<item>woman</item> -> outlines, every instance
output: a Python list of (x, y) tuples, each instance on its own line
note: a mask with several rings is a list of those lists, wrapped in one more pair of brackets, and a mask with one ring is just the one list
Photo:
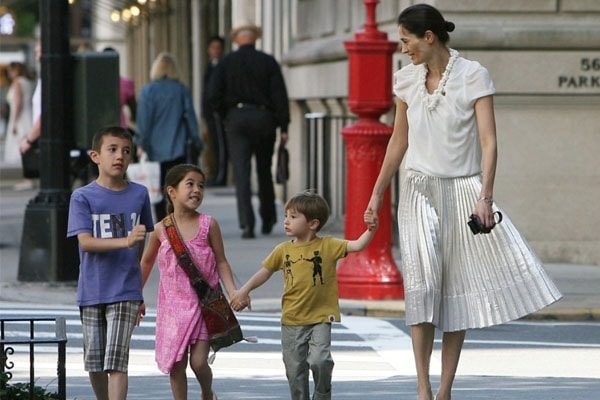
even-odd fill
[[(186, 162), (186, 150), (188, 139), (198, 154), (202, 148), (202, 143), (198, 134), (198, 125), (192, 99), (188, 89), (179, 81), (176, 63), (173, 57), (167, 53), (160, 53), (152, 64), (150, 74), (151, 82), (143, 87), (139, 98), (136, 122), (139, 134), (135, 139), (140, 154), (145, 152), (149, 160), (160, 162), (161, 168), (161, 187), (163, 187), (165, 174), (172, 166)], [(155, 205), (155, 215), (158, 221), (162, 220), (166, 214), (165, 203), (164, 199)]]
[(21, 165), (21, 160), (20, 143), (32, 128), (32, 104), (33, 84), (26, 76), (26, 69), (23, 63), (13, 62), (9, 66), (9, 73), (12, 82), (7, 95), (7, 100), (10, 107), (10, 111), (5, 143), (4, 163), (14, 165)]
[[(438, 10), (428, 5), (420, 4), (406, 8), (400, 15), (398, 21), (402, 52), (411, 58), (412, 63), (395, 73), (394, 91), (397, 98), (394, 128), (381, 169), (366, 211), (379, 211), (384, 193), (406, 154), (405, 172), (398, 212), (401, 258), (405, 289), (406, 323), (410, 325), (417, 373), (418, 400), (431, 400), (433, 396), (429, 378), (429, 369), (435, 327), (443, 331), (441, 380), (436, 400), (451, 399), (451, 390), (467, 328), (480, 328), (513, 320), (542, 308), (562, 297), (544, 271), (540, 262), (506, 216), (502, 222), (495, 225), (494, 212), (499, 210), (493, 202), (493, 189), (497, 157), (495, 121), (492, 95), (496, 92), (486, 69), (476, 62), (467, 60), (446, 45), (454, 24), (445, 20)], [(489, 234), (473, 234), (467, 224), (470, 214), (476, 215), (487, 229), (494, 228)]]

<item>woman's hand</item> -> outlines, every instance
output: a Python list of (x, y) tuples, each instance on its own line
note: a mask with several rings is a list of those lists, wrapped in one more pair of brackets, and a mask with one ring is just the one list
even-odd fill
[(369, 231), (373, 231), (377, 230), (379, 222), (378, 219), (377, 214), (372, 211), (372, 209), (368, 208), (367, 209), (364, 214), (363, 218), (365, 223), (366, 224)]
[(23, 154), (27, 152), (31, 147), (31, 145), (28, 139), (26, 137), (21, 140), (19, 147), (21, 154)]
[(473, 214), (477, 215), (477, 216), (485, 227), (492, 228), (495, 224), (494, 216), (492, 207), (493, 201), (490, 199), (485, 198), (481, 198), (477, 200)]
[[(375, 229), (379, 224), (378, 215), (378, 211), (380, 208), (383, 200), (381, 196), (379, 196), (374, 193), (371, 197), (364, 213), (365, 222), (370, 230)], [(366, 220), (368, 215), (369, 221)]]

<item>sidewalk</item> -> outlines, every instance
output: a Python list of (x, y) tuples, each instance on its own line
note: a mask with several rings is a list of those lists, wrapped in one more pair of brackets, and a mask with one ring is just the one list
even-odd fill
[[(19, 302), (39, 304), (75, 305), (76, 282), (48, 283), (30, 283), (17, 281), (20, 244), (24, 212), (27, 202), (37, 194), (36, 189), (18, 192), (11, 189), (16, 180), (0, 170), (0, 302)], [(275, 226), (272, 235), (266, 236), (257, 233), (257, 238), (252, 240), (241, 240), (237, 222), (235, 199), (233, 188), (207, 188), (201, 210), (213, 216), (220, 223), (227, 257), (231, 264), (239, 284), (245, 282), (259, 267), (262, 260), (276, 244), (286, 239), (280, 222)], [(593, 266), (562, 264), (547, 264), (546, 269), (564, 295), (563, 300), (527, 317), (533, 319), (582, 320), (600, 320), (600, 266)], [(404, 313), (404, 301), (370, 301), (341, 299), (340, 303), (343, 313), (348, 314), (387, 317), (402, 317)], [(280, 311), (281, 278), (274, 277), (253, 294), (253, 311)], [(158, 272), (155, 268), (144, 291), (145, 301), (149, 307), (155, 307), (158, 282)], [(323, 233), (342, 237), (342, 232), (325, 232)], [(278, 215), (282, 216), (284, 212), (278, 204)]]

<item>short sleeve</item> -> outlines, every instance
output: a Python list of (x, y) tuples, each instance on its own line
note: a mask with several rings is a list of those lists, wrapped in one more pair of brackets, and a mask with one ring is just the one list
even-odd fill
[(394, 95), (406, 103), (408, 102), (408, 92), (412, 81), (410, 77), (406, 68), (403, 68), (398, 71), (394, 73), (393, 80), (393, 89)]
[(276, 272), (276, 271), (280, 270), (283, 264), (283, 244), (279, 244), (262, 262), (262, 267), (272, 272)]
[(90, 207), (85, 197), (76, 191), (71, 196), (69, 208), (68, 220), (67, 237), (72, 237), (84, 232), (93, 233), (93, 225)]
[(467, 102), (472, 105), (479, 98), (494, 94), (496, 91), (493, 83), (490, 77), (488, 70), (477, 62), (473, 62), (473, 66), (467, 73), (465, 81), (465, 90)]
[(343, 258), (347, 255), (347, 247), (348, 241), (344, 239), (340, 239), (332, 237), (326, 237), (325, 240), (327, 241), (326, 244), (328, 251), (334, 259), (338, 259)]

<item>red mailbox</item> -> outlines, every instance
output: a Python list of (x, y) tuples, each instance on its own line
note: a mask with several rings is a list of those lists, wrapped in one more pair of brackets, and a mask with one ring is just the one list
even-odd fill
[[(397, 48), (397, 42), (392, 42), (387, 39), (387, 34), (378, 30), (375, 19), (375, 9), (379, 0), (364, 0), (367, 11), (367, 20), (362, 31), (355, 33), (355, 40), (344, 42), (349, 56), (349, 104), (351, 111), (360, 117), (357, 122), (342, 129), (342, 134), (346, 145), (347, 181), (345, 237), (356, 238), (364, 231), (363, 213), (368, 203), (375, 182), (382, 164), (388, 142), (393, 128), (378, 121), (380, 116), (389, 110), (392, 104), (392, 56)], [(400, 299), (404, 297), (402, 277), (391, 254), (391, 212), (390, 191), (388, 188), (379, 212), (380, 226), (372, 242), (365, 251), (350, 254), (342, 260), (338, 270), (339, 293), (341, 298), (360, 299)]]

